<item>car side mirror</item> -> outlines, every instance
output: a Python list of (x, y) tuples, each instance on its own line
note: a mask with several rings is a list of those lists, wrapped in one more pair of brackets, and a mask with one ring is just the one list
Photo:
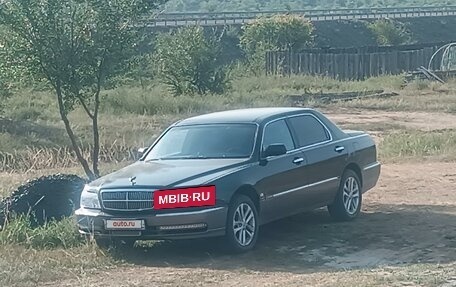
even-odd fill
[(271, 156), (278, 156), (283, 155), (287, 153), (287, 150), (284, 144), (271, 144), (264, 150), (263, 155), (264, 158)]
[(141, 147), (143, 148), (140, 148), (137, 150), (139, 157), (142, 157), (147, 150), (149, 148), (145, 147)]

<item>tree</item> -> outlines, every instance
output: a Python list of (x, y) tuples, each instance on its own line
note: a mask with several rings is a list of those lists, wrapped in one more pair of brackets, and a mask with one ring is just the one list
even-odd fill
[(226, 69), (221, 58), (221, 49), (220, 40), (223, 35), (216, 35), (214, 30), (206, 36), (203, 27), (197, 26), (181, 28), (174, 32), (159, 35), (156, 42), (155, 58), (159, 73), (164, 82), (170, 87), (172, 93), (176, 96), (184, 94), (188, 94), (222, 93), (228, 86), (228, 81)]
[(408, 43), (411, 41), (411, 37), (410, 33), (407, 29), (404, 24), (388, 19), (380, 19), (368, 24), (368, 28), (369, 28), (376, 38), (379, 45), (399, 45)]
[(312, 34), (314, 29), (312, 23), (303, 17), (295, 15), (278, 15), (273, 17), (259, 18), (243, 27), (243, 31), (240, 42), (241, 46), (244, 50), (253, 69), (257, 71), (263, 67), (265, 51), (291, 50), (298, 50), (310, 45), (313, 40)]
[[(140, 17), (149, 13), (165, 0), (2, 0), (0, 4), (0, 23), (6, 27), (8, 35), (0, 46), (6, 49), (13, 60), (30, 75), (38, 79), (45, 79), (52, 88), (55, 93), (61, 117), (75, 153), (85, 172), (90, 179), (99, 177), (98, 161), (100, 145), (98, 122), (100, 103), (100, 93), (106, 81), (123, 71), (123, 65), (130, 57), (135, 48), (138, 32), (137, 24)], [(92, 159), (92, 170), (89, 166), (88, 160), (83, 156), (77, 137), (74, 133), (68, 115), (79, 104), (91, 120), (93, 141)], [(11, 70), (17, 66), (10, 66)]]

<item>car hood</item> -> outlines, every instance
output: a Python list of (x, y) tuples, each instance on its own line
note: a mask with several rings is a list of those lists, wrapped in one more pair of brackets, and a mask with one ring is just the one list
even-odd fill
[(247, 163), (246, 159), (205, 159), (203, 160), (163, 160), (144, 162), (146, 161), (139, 161), (120, 170), (100, 178), (89, 184), (93, 187), (103, 188), (133, 187), (131, 180), (134, 177), (135, 187), (139, 187), (144, 186), (156, 188), (166, 188), (190, 185), (195, 185), (207, 183), (212, 179), (217, 178), (232, 171), (236, 170)]

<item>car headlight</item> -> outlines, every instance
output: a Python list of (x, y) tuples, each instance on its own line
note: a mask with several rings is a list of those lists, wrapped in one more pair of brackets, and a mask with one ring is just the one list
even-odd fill
[(98, 196), (98, 189), (86, 185), (83, 190), (81, 194), (81, 198), (80, 203), (81, 207), (85, 208), (94, 209), (101, 209), (101, 207)]

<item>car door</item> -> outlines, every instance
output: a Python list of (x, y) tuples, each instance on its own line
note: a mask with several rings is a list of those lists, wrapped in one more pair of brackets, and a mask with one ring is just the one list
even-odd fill
[(258, 181), (256, 185), (257, 190), (261, 193), (264, 200), (260, 211), (263, 222), (267, 222), (293, 214), (300, 209), (300, 203), (296, 201), (297, 195), (304, 184), (301, 168), (305, 162), (302, 152), (297, 150), (287, 123), (283, 118), (269, 123), (264, 127), (262, 143), (261, 144), (261, 151), (271, 144), (284, 144), (287, 150), (287, 154), (271, 157), (261, 159), (258, 171), (262, 179)]
[(332, 140), (332, 136), (328, 128), (313, 114), (305, 114), (289, 118), (288, 122), (291, 129), (297, 145), (304, 154), (306, 162), (302, 169), (306, 187), (304, 192), (301, 192), (299, 200), (309, 208), (313, 208), (323, 206), (331, 202), (334, 198), (340, 182), (340, 177), (345, 166), (348, 154), (346, 148), (341, 144)]

